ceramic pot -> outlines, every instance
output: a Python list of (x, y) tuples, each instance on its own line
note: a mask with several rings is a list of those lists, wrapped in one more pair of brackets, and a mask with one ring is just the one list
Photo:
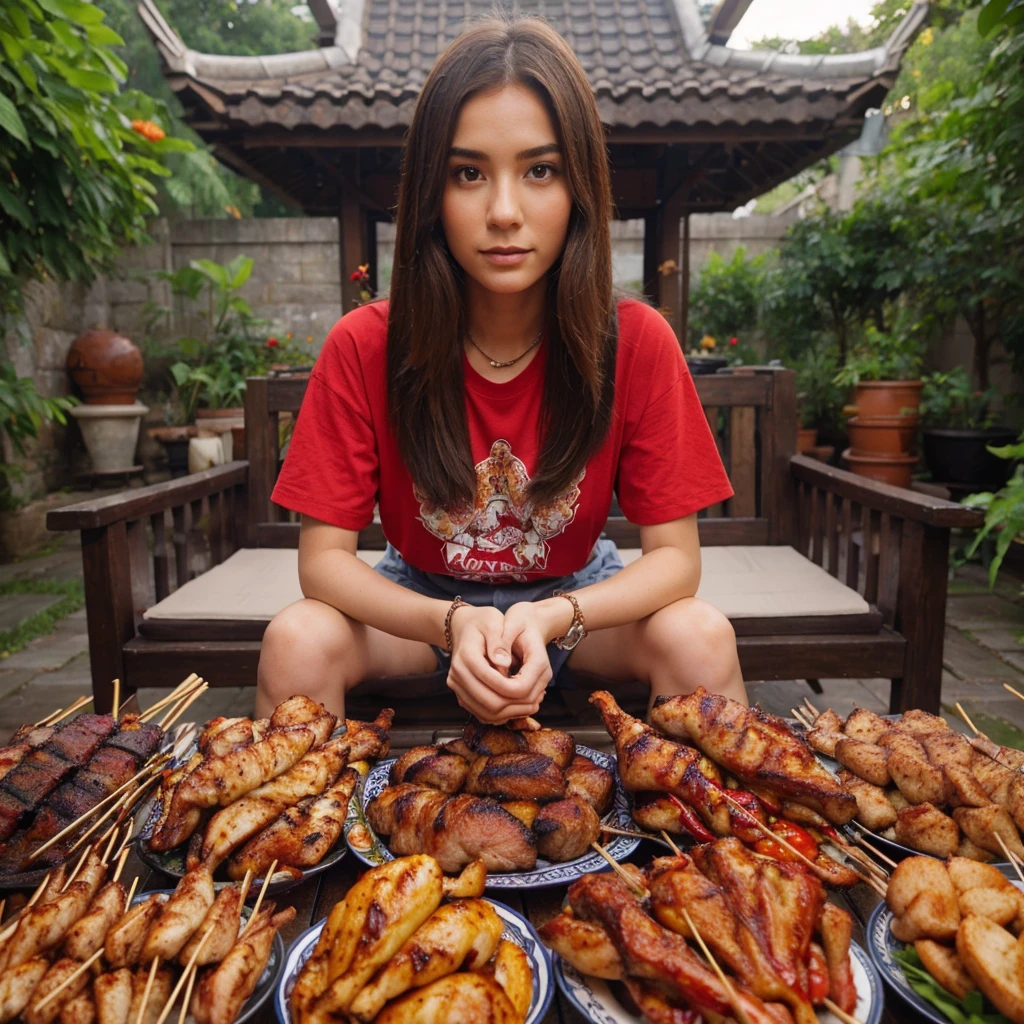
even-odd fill
[(874, 381), (862, 382), (855, 387), (853, 400), (854, 414), (862, 418), (888, 417), (901, 416), (917, 420), (921, 397), (922, 381)]
[(1005, 484), (1014, 468), (1013, 460), (999, 458), (987, 450), (988, 446), (1001, 446), (1014, 443), (1018, 432), (1007, 428), (996, 427), (983, 430), (971, 430), (930, 428), (923, 431), (923, 457), (935, 481), (973, 486), (981, 490), (997, 490)]
[(709, 375), (717, 373), (718, 370), (726, 368), (729, 364), (729, 359), (722, 357), (691, 357), (687, 356), (685, 360), (690, 371), (691, 375)]
[(817, 442), (818, 428), (798, 428), (797, 435), (796, 449), (798, 453), (806, 452), (814, 448)]
[(94, 470), (98, 474), (123, 472), (134, 467), (134, 456), (142, 418), (148, 411), (148, 407), (139, 403), (131, 404), (79, 405), (69, 410), (69, 414), (78, 421)]
[(877, 481), (899, 487), (909, 488), (913, 469), (917, 462), (917, 457), (913, 455), (872, 455), (856, 454), (849, 448), (843, 452), (843, 460), (848, 462), (851, 471)]
[(916, 429), (916, 418), (896, 415), (866, 418), (861, 415), (848, 420), (847, 427), (851, 450), (856, 455), (907, 455), (912, 451)]
[(75, 383), (80, 390), (87, 405), (133, 405), (144, 372), (141, 351), (127, 338), (111, 330), (87, 330), (76, 338), (67, 354), (66, 365)]

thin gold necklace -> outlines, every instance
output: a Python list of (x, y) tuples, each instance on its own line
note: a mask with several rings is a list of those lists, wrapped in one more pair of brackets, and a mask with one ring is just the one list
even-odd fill
[(467, 330), (466, 334), (469, 341), (479, 352), (487, 358), (493, 368), (505, 368), (513, 365), (523, 358), (539, 344), (543, 331), (543, 326), (533, 341), (520, 355), (510, 360), (504, 361), (495, 360), (486, 353), (475, 341)]

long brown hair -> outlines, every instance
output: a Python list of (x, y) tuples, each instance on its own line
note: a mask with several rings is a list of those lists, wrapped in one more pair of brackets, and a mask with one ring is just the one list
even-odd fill
[(550, 26), (535, 17), (483, 21), (460, 35), (439, 58), (423, 86), (407, 138), (399, 196), (388, 331), (388, 403), (401, 455), (418, 490), (435, 506), (449, 508), (474, 498), (475, 480), (463, 392), (462, 343), (466, 328), (462, 271), (448, 250), (439, 219), (448, 172), (448, 154), (463, 104), (475, 94), (514, 83), (532, 90), (545, 105), (561, 144), (572, 204), (564, 251), (548, 273), (547, 333), (549, 347), (544, 393), (543, 441), (530, 488), (531, 499), (544, 502), (566, 491), (607, 436), (614, 395), (616, 331), (611, 269), (609, 171), (602, 124), (589, 83), (571, 48)]

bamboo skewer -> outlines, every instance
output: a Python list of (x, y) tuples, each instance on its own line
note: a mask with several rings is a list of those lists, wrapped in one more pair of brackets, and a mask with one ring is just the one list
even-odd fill
[(828, 997), (823, 999), (823, 1005), (844, 1024), (863, 1024), (859, 1019), (843, 1010)]
[[(888, 881), (889, 874), (886, 870), (876, 863), (862, 850), (848, 841), (836, 831), (834, 834), (824, 833), (840, 847), (846, 855), (874, 873), (883, 881)], [(880, 856), (881, 854), (869, 847)]]
[(870, 844), (866, 839), (866, 835), (874, 835), (857, 821), (854, 820), (850, 823), (859, 830), (856, 834), (856, 839), (866, 850), (885, 862), (891, 867), (895, 869), (897, 865), (894, 861), (877, 848)]
[(65, 892), (74, 881), (89, 855), (90, 850), (88, 849), (83, 852), (70, 876), (66, 879), (60, 892)]
[(678, 847), (670, 837), (666, 830), (662, 829), (661, 834), (663, 840), (668, 846), (675, 856), (679, 856), (681, 852)]
[(242, 939), (256, 918), (270, 882), (276, 870), (278, 860), (275, 858), (272, 862), (263, 881), (263, 884), (248, 921), (239, 936), (239, 940)]
[(146, 1009), (155, 979), (155, 975), (159, 964), (159, 957), (154, 957), (152, 962), (141, 1002), (135, 1024), (141, 1024), (146, 1015)]
[(124, 867), (130, 851), (125, 847), (121, 852), (117, 859), (115, 869), (112, 875), (111, 881), (116, 882), (118, 881)]
[(198, 968), (193, 966), (184, 996), (180, 1014), (178, 1020), (178, 1024), (184, 1024), (190, 1002), (195, 980), (198, 972)]
[(176, 707), (169, 712), (159, 724), (162, 729), (166, 730), (178, 719), (191, 704), (209, 688), (207, 683), (203, 683), (200, 687), (195, 690)]
[(988, 739), (988, 737), (977, 728), (970, 718), (967, 713), (959, 702), (955, 702), (955, 708), (961, 717), (968, 726), (972, 733), (977, 737)]
[(6, 897), (2, 898), (4, 899), (0, 899), (0, 921), (2, 921), (4, 911), (6, 908)]
[(813, 714), (815, 719), (820, 718), (821, 713), (810, 701), (805, 695), (803, 698), (803, 702), (809, 711)]
[(55, 725), (76, 711), (88, 705), (93, 699), (92, 695), (88, 695), (80, 698), (66, 709), (57, 717), (46, 724), (50, 725)]
[[(70, 834), (107, 803), (114, 801), (131, 785), (154, 768), (159, 761), (159, 756), (151, 759), (141, 770), (106, 797), (40, 846), (26, 859), (30, 862), (66, 835)], [(104, 820), (109, 815), (104, 815), (100, 820)]]
[(21, 921), (33, 907), (45, 890), (52, 873), (48, 871), (32, 895), (20, 910), (12, 919), (8, 926), (0, 935), (0, 944), (6, 941), (13, 933), (17, 928)]
[(643, 898), (646, 894), (642, 891), (637, 889), (635, 882), (628, 876), (622, 868), (601, 845), (593, 841), (590, 845), (596, 852), (600, 854), (618, 876), (623, 880), (630, 892), (639, 898)]
[(139, 883), (139, 878), (137, 875), (132, 883), (126, 898), (125, 909), (125, 914), (130, 909), (133, 897)]
[(189, 677), (180, 684), (166, 696), (157, 701), (140, 715), (140, 721), (148, 722), (161, 710), (171, 704), (175, 703), (193, 690), (197, 686), (202, 684), (203, 680), (193, 672)]
[(628, 830), (605, 824), (600, 824), (600, 831), (603, 832), (633, 838), (649, 840), (658, 843), (665, 843), (659, 837), (651, 833), (638, 830)]
[(1018, 690), (1011, 685), (1007, 683), (1003, 683), (1004, 689), (1011, 694), (1024, 702), (1024, 695)]
[(791, 708), (791, 714), (802, 727), (809, 730), (813, 727), (809, 720), (799, 708)]
[(102, 947), (84, 962), (41, 1000), (32, 1007), (30, 1011), (33, 1015), (37, 1013), (84, 972), (103, 955), (104, 951)]
[(120, 704), (120, 687), (121, 683), (119, 678), (115, 678), (113, 681), (113, 694), (111, 715), (115, 722), (118, 720), (119, 715), (118, 715)]
[(1024, 884), (1024, 874), (1019, 863), (1014, 854), (1010, 851), (1001, 835), (997, 832), (992, 831), (1007, 859), (1013, 866), (1016, 873), (1020, 881)]
[(250, 868), (247, 870), (241, 885), (241, 894), (239, 902), (240, 909), (244, 904), (249, 892), (254, 875), (253, 870)]
[(145, 796), (150, 786), (157, 781), (158, 776), (153, 777), (139, 784), (135, 790), (125, 795), (121, 801), (112, 805), (69, 849), (69, 854), (74, 852), (109, 816), (117, 812), (117, 824), (124, 820), (124, 816)]
[(128, 821), (125, 835), (116, 852), (115, 857), (121, 856), (122, 852), (127, 850), (127, 846), (131, 839), (134, 831), (135, 823), (134, 814)]
[(725, 990), (727, 1000), (739, 1024), (751, 1024), (749, 1017), (743, 1008), (734, 987), (705, 943), (687, 910), (684, 906), (680, 906), (681, 913), (693, 937), (701, 949), (707, 961), (717, 975)]
[(204, 934), (189, 960), (182, 974), (164, 1006), (155, 1024), (162, 1024), (170, 1013), (179, 993), (186, 982), (204, 945), (213, 933), (213, 926), (211, 925)]
[(110, 857), (117, 839), (117, 834), (119, 829), (115, 828), (109, 831), (110, 837), (103, 856), (101, 859), (104, 865), (108, 865), (110, 862)]

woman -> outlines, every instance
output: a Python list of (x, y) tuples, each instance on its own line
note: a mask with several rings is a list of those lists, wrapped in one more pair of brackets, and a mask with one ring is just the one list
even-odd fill
[[(724, 615), (694, 597), (701, 577), (696, 512), (733, 494), (672, 331), (660, 314), (638, 301), (612, 298), (609, 173), (601, 122), (588, 80), (569, 46), (544, 22), (527, 18), (483, 23), (462, 34), (437, 61), (421, 92), (404, 153), (391, 298), (349, 312), (331, 331), (314, 370), (273, 500), (302, 514), (298, 572), (305, 597), (271, 621), (262, 645), (257, 712), (262, 715), (291, 693), (303, 692), (342, 715), (345, 691), (365, 678), (422, 673), (442, 667), (462, 707), (488, 723), (537, 712), (547, 686), (565, 664), (618, 680), (645, 679), (654, 698), (705, 688), (746, 701), (733, 631)], [(640, 526), (643, 556), (624, 569), (612, 542), (600, 537), (614, 488), (625, 516)], [(371, 521), (375, 501), (390, 548), (374, 570), (356, 557), (357, 532)]]

